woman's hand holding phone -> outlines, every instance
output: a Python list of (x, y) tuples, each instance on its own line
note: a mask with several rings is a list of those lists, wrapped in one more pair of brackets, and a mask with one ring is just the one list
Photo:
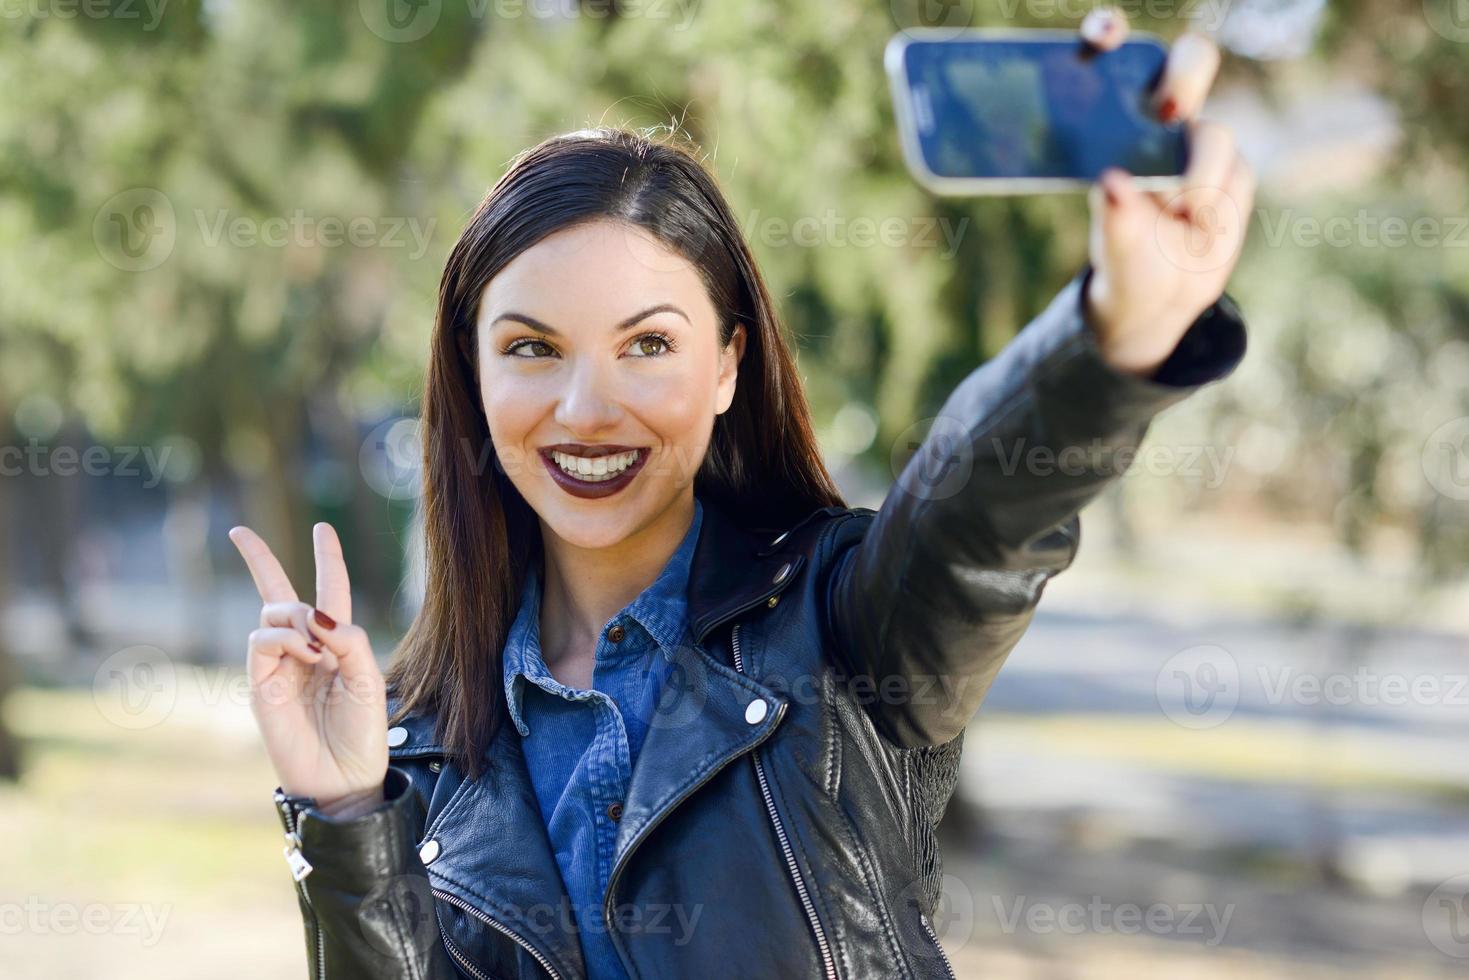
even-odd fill
[[(1256, 177), (1236, 148), (1231, 129), (1219, 123), (1195, 119), (1218, 70), (1221, 55), (1216, 45), (1204, 35), (1186, 32), (1172, 46), (1152, 103), (1160, 118), (1189, 120), (1190, 154), (1180, 190), (1144, 191), (1132, 185), (1130, 175), (1116, 168), (1104, 172), (1091, 190), (1090, 258), (1093, 269), (1085, 299), (1086, 314), (1105, 359), (1117, 369), (1148, 378), (1158, 369), (1199, 315), (1221, 296), (1240, 254), (1253, 203)], [(1108, 51), (1124, 41), (1127, 31), (1126, 16), (1116, 9), (1098, 9), (1083, 22), (1082, 35), (1096, 47)]]
[(315, 608), (299, 600), (281, 564), (261, 538), (245, 526), (233, 528), (229, 535), (245, 560), (263, 602), (259, 628), (249, 635), (247, 654), (252, 709), (283, 791), (316, 798), (320, 810), (334, 817), (353, 817), (380, 804), (388, 765), (385, 686), (365, 631), (351, 622), (350, 584), (338, 537), (330, 524), (318, 523), (313, 530), (317, 583)]

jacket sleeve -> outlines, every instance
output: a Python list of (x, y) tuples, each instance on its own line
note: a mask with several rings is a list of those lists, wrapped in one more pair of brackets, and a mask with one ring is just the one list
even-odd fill
[(1126, 470), (1155, 415), (1200, 388), (1231, 373), (1245, 354), (1245, 328), (1238, 309), (1227, 293), (1202, 314), (1151, 378), (1118, 371), (1105, 361), (1081, 306), (1090, 268), (1079, 274), (1001, 353), (972, 372), (955, 388), (873, 519), (849, 521), (837, 533), (826, 603), (829, 629), (845, 668), (881, 695), (863, 699), (875, 727), (902, 748), (943, 744), (959, 735), (981, 703), (1002, 664), (1030, 622), (1047, 580), (1071, 565), (1080, 541), (1080, 510)]
[(372, 811), (349, 819), (336, 819), (311, 806), (295, 811), (278, 804), (278, 813), (286, 830), (288, 855), (293, 843), (310, 869), (297, 881), (298, 899), (303, 917), (310, 980), (453, 980), (458, 977), (440, 936), (432, 888), (416, 849), (426, 819), (422, 803), (405, 771), (390, 765), (384, 783), (384, 803)]

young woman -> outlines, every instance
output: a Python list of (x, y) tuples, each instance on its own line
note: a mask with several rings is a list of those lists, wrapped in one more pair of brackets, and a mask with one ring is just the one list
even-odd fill
[[(999, 356), (973, 372), (949, 397), (931, 434), (878, 511), (845, 507), (821, 461), (795, 366), (761, 276), (715, 183), (690, 154), (622, 131), (600, 130), (554, 138), (521, 155), (483, 201), (453, 250), (444, 273), (422, 407), (427, 588), (423, 607), (384, 677), (352, 613), (348, 576), (334, 531), (316, 525), (316, 606), (301, 603), (265, 543), (244, 527), (232, 530), (266, 605), (247, 652), (255, 713), (281, 784), (276, 790), (314, 978), (926, 978), (952, 975), (931, 926), (941, 878), (933, 831), (953, 789), (963, 730), (1031, 617), (1048, 579), (1069, 565), (1078, 547), (1078, 511), (1119, 474), (1156, 413), (1232, 370), (1244, 353), (1244, 327), (1223, 291), (1232, 260), (1204, 270), (1171, 261), (1209, 219), (1232, 257), (1244, 229), (1216, 223), (1223, 202), (1248, 215), (1253, 181), (1223, 128), (1197, 124), (1185, 207), (1174, 210), (1109, 173), (1094, 196), (1091, 262)], [(1186, 116), (1201, 104), (1218, 58), (1209, 42), (1189, 36), (1174, 47), (1158, 99)], [(1121, 40), (1117, 19), (1100, 43)]]

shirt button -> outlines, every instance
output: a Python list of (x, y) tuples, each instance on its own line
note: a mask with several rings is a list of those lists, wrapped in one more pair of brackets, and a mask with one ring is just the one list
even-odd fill
[(408, 733), (405, 727), (393, 727), (388, 730), (387, 735), (387, 743), (389, 747), (396, 747), (400, 746), (406, 742), (408, 738)]
[(608, 637), (609, 641), (615, 644), (621, 642), (625, 635), (625, 630), (620, 624), (612, 626), (608, 632)]
[(606, 809), (607, 816), (615, 822), (620, 820), (624, 810), (622, 802), (612, 802)]

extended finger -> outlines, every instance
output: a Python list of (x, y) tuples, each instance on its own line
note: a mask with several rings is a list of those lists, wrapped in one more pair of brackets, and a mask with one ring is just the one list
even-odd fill
[(297, 595), (283, 568), (266, 543), (249, 528), (242, 525), (231, 529), (228, 535), (243, 557), (262, 600), (267, 603), (296, 601)]
[(352, 611), (349, 577), (338, 536), (330, 524), (322, 522), (314, 525), (313, 534), (316, 568), (316, 608), (325, 612), (337, 622), (351, 623)]
[(1099, 7), (1089, 12), (1080, 25), (1079, 31), (1084, 41), (1091, 47), (1101, 51), (1111, 51), (1123, 42), (1128, 34), (1129, 26), (1125, 13), (1114, 7)]
[(1221, 57), (1218, 46), (1207, 36), (1194, 32), (1187, 32), (1179, 37), (1171, 46), (1164, 70), (1153, 96), (1153, 108), (1159, 119), (1168, 122), (1194, 118), (1202, 107), (1219, 69)]
[(1229, 126), (1201, 119), (1190, 126), (1189, 161), (1180, 191), (1169, 200), (1167, 210), (1174, 216), (1195, 214), (1216, 204), (1237, 158), (1233, 134)]

